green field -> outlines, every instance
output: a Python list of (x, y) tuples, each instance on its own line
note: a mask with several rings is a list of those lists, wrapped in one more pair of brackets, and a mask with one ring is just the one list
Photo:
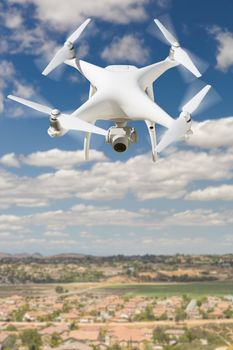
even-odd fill
[(201, 297), (209, 295), (216, 296), (233, 295), (233, 282), (199, 282), (197, 283), (187, 283), (155, 284), (128, 284), (110, 285), (103, 288), (103, 292), (114, 294), (114, 293), (119, 294), (130, 295), (134, 296), (138, 295), (151, 297), (156, 296), (160, 297), (178, 295), (178, 296), (186, 294), (192, 297)]

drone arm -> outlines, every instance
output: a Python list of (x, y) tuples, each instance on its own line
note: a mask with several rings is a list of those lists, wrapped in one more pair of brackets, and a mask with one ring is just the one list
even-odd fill
[(104, 105), (104, 101), (98, 93), (97, 92), (94, 96), (89, 99), (82, 105), (71, 114), (71, 115), (87, 122), (92, 123), (98, 118), (100, 118), (100, 114), (102, 110)]
[(98, 86), (98, 83), (101, 82), (101, 81), (106, 73), (105, 69), (85, 61), (75, 58), (73, 59), (64, 61), (66, 62), (64, 63), (78, 70), (94, 87)]
[(72, 59), (71, 59), (64, 61), (65, 64), (72, 67), (76, 69), (82, 74), (81, 68), (79, 64), (79, 60), (78, 58), (74, 58)]
[(173, 60), (168, 57), (164, 60), (142, 68), (141, 67), (138, 71), (139, 77), (139, 83), (143, 90), (144, 90), (150, 85), (164, 73), (169, 69), (177, 66), (180, 64)]
[(163, 126), (169, 128), (173, 123), (174, 119), (148, 96), (147, 93), (138, 89), (137, 91), (133, 90), (132, 96), (128, 96), (128, 103), (125, 103), (122, 109), (127, 116), (133, 120), (148, 120), (152, 122)]

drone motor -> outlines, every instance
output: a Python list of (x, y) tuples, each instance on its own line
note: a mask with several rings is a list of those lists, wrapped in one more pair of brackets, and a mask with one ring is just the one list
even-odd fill
[(63, 129), (62, 129), (58, 119), (59, 114), (60, 116), (60, 111), (56, 109), (55, 109), (51, 111), (50, 118), (50, 126), (48, 130), (48, 133), (50, 137), (58, 137), (63, 135)]

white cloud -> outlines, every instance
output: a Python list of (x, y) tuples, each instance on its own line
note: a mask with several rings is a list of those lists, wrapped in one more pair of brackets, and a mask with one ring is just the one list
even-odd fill
[[(42, 152), (38, 151), (27, 156), (20, 157), (21, 161), (25, 164), (38, 167), (50, 167), (58, 169), (69, 169), (79, 165), (84, 162), (84, 156), (83, 151), (64, 151), (57, 149), (50, 149), (52, 150)], [(90, 161), (106, 161), (107, 159), (103, 153), (95, 150), (90, 150)]]
[(123, 36), (122, 38), (115, 38), (109, 46), (105, 48), (101, 55), (101, 57), (109, 62), (117, 62), (121, 61), (122, 63), (126, 62), (130, 62), (135, 63), (141, 65), (146, 63), (149, 57), (149, 50), (142, 46), (144, 41), (131, 34)]
[(47, 231), (49, 232), (45, 232), (44, 235), (46, 237), (69, 237), (69, 235), (67, 233), (55, 231)]
[(15, 71), (14, 67), (12, 63), (6, 60), (1, 60), (0, 65), (0, 89), (2, 90), (7, 86), (8, 82), (13, 80), (15, 76)]
[(51, 33), (41, 26), (37, 25), (32, 28), (28, 28), (24, 26), (19, 27), (13, 33), (9, 33), (8, 37), (2, 38), (7, 42), (1, 49), (1, 53), (6, 53), (10, 52), (12, 54), (16, 54), (20, 53), (33, 55), (42, 56), (42, 60), (47, 60), (52, 57), (54, 53), (58, 48), (58, 44), (53, 40), (49, 36)]
[(11, 153), (7, 154), (0, 158), (0, 164), (10, 167), (18, 167), (20, 166), (20, 162), (19, 161), (14, 153)]
[(229, 201), (233, 200), (233, 185), (229, 185), (223, 184), (225, 185), (215, 186), (210, 186), (204, 189), (201, 189), (193, 191), (185, 197), (187, 198), (185, 199), (202, 201), (207, 201), (222, 200)]
[[(35, 94), (35, 91), (32, 86), (23, 81), (21, 77), (16, 73), (14, 66), (11, 61), (3, 60), (0, 63), (0, 112), (3, 112), (4, 108), (5, 94), (7, 88), (11, 87), (14, 92), (19, 94), (23, 97), (29, 98)], [(14, 114), (14, 110), (9, 110), (9, 115)]]
[(10, 29), (16, 29), (20, 27), (23, 23), (23, 17), (21, 11), (17, 10), (19, 9), (13, 8), (15, 9), (10, 9), (9, 11), (4, 13), (5, 14), (1, 16), (3, 21), (4, 21), (5, 26)]
[(232, 135), (233, 125), (233, 117), (227, 117), (225, 118), (221, 118), (212, 120), (208, 120), (202, 123), (193, 123), (193, 127), (192, 127), (194, 134), (189, 138), (187, 142), (191, 145), (209, 149), (223, 147), (233, 147), (233, 139)]
[(178, 226), (182, 226), (191, 227), (198, 226), (202, 227), (209, 226), (222, 226), (231, 224), (233, 222), (232, 215), (232, 211), (224, 210), (226, 211), (215, 211), (212, 209), (196, 209), (194, 210), (189, 210), (178, 212), (176, 212), (171, 215), (166, 216), (161, 222), (161, 226), (171, 226), (169, 227)]
[(166, 9), (170, 7), (171, 5), (172, 0), (157, 0), (157, 5), (159, 5), (162, 9)]
[(4, 92), (9, 82), (12, 83), (15, 73), (14, 67), (12, 63), (5, 60), (2, 60), (0, 63), (0, 113), (3, 112), (4, 108), (4, 101), (5, 95), (4, 97)]
[[(53, 210), (25, 215), (0, 215), (0, 235), (3, 239), (1, 243), (2, 249), (12, 249), (34, 251), (37, 245), (37, 251), (48, 252), (66, 251), (71, 249), (79, 252), (83, 250), (89, 253), (108, 254), (121, 253), (153, 253), (158, 252), (177, 253), (181, 248), (186, 252), (199, 252), (204, 250), (210, 253), (211, 249), (219, 249), (224, 237), (217, 241), (212, 239), (212, 235), (216, 233), (216, 227), (221, 234), (221, 228), (231, 227), (233, 222), (232, 210), (222, 210), (216, 211), (212, 209), (178, 210), (166, 210), (166, 212), (159, 210), (152, 210), (148, 211), (143, 209), (130, 210), (114, 207), (79, 204), (65, 210)], [(211, 228), (211, 236), (206, 233), (205, 229)], [(228, 234), (227, 249), (229, 249), (230, 239)], [(201, 226), (203, 228), (201, 237), (199, 234)], [(114, 227), (118, 230), (122, 233), (115, 233)], [(132, 227), (135, 232), (131, 234)], [(140, 233), (143, 228), (143, 235)]]
[(144, 6), (149, 2), (146, 0), (125, 0), (124, 2), (117, 0), (102, 0), (104, 1), (87, 0), (82, 2), (74, 0), (68, 0), (65, 2), (62, 0), (10, 0), (11, 4), (22, 4), (20, 5), (34, 4), (36, 8), (36, 18), (48, 25), (49, 24), (58, 30), (65, 29), (70, 29), (74, 26), (76, 26), (81, 22), (88, 17), (93, 17), (112, 22), (126, 24), (132, 21), (141, 21), (146, 19), (147, 15)]
[(86, 169), (76, 168), (82, 161), (82, 152), (53, 150), (33, 153), (27, 156), (14, 157), (13, 155), (7, 157), (23, 164), (39, 167), (48, 166), (58, 170), (50, 171), (34, 177), (26, 176), (20, 176), (1, 170), (0, 175), (0, 207), (4, 208), (15, 205), (24, 207), (47, 206), (55, 202), (75, 198), (92, 201), (94, 200), (105, 201), (123, 199), (130, 193), (140, 201), (152, 200), (158, 198), (183, 198), (188, 194), (190, 184), (194, 187), (196, 181), (224, 181), (232, 179), (233, 157), (231, 149), (222, 152), (217, 150), (209, 152), (176, 151), (166, 155), (155, 164), (151, 162), (149, 155), (142, 155), (132, 158), (125, 162), (118, 161), (114, 163), (106, 159), (103, 153), (95, 151), (92, 156), (98, 161)]
[(211, 28), (210, 27), (209, 31), (214, 37), (217, 42), (218, 46), (217, 47), (217, 58), (216, 56), (217, 62), (217, 68), (222, 71), (226, 72), (233, 64), (233, 33), (226, 30), (224, 30), (217, 26), (215, 26)]
[(15, 81), (14, 85), (14, 89), (13, 94), (28, 99), (26, 98), (31, 98), (35, 93), (35, 91), (33, 87), (27, 84), (23, 83), (19, 81)]
[[(42, 61), (48, 61), (56, 50), (58, 45), (55, 41), (53, 35), (49, 29), (39, 23), (35, 19), (33, 26), (27, 24), (27, 11), (24, 12), (23, 9), (13, 8), (9, 4), (9, 6), (3, 9), (0, 18), (2, 23), (3, 33), (1, 37), (0, 48), (0, 54), (10, 54), (12, 55), (20, 53), (34, 55), (39, 55)], [(30, 9), (31, 17), (33, 14), (32, 8)]]
[(88, 239), (92, 239), (96, 237), (95, 236), (94, 234), (87, 231), (82, 231), (79, 233), (79, 237)]
[[(211, 182), (220, 181), (221, 191), (220, 197), (224, 200), (228, 200), (225, 184), (226, 180), (231, 180), (233, 167), (232, 140), (231, 133), (233, 117), (206, 122), (208, 123), (195, 125), (197, 131), (189, 142), (199, 147), (210, 149), (210, 151), (183, 151), (175, 150), (166, 154), (154, 165), (150, 160), (149, 155), (142, 155), (134, 157), (125, 162), (118, 161), (114, 163), (107, 159), (102, 152), (92, 150), (90, 159), (97, 162), (85, 169), (81, 167), (84, 163), (82, 151), (66, 151), (55, 149), (42, 152), (36, 152), (25, 156), (12, 154), (5, 154), (0, 159), (1, 166), (14, 167), (23, 166), (24, 164), (36, 167), (48, 167), (56, 169), (36, 176), (20, 176), (4, 170), (0, 170), (0, 208), (7, 208), (12, 206), (27, 207), (43, 207), (59, 201), (78, 198), (91, 201), (96, 200), (105, 202), (111, 200), (125, 199), (130, 192), (139, 201), (153, 200), (159, 198), (168, 198), (175, 199), (179, 198), (203, 200), (206, 196), (210, 196), (209, 190), (200, 190), (194, 186), (196, 182), (209, 181), (208, 187), (212, 188), (217, 186)], [(224, 150), (214, 148), (214, 147), (226, 146)], [(192, 186), (192, 191), (189, 195), (189, 187)]]
[[(68, 230), (75, 228), (77, 232), (83, 227), (94, 230), (98, 227), (102, 228), (111, 230), (112, 227), (135, 228), (143, 228), (148, 234), (152, 230), (158, 231), (162, 229), (167, 229), (177, 227), (211, 227), (232, 225), (233, 221), (232, 216), (232, 210), (227, 210), (215, 211), (211, 209), (200, 209), (181, 211), (176, 211), (168, 210), (166, 214), (162, 211), (156, 210), (149, 216), (142, 214), (140, 210), (130, 210), (119, 208), (113, 208), (106, 206), (97, 206), (80, 204), (66, 210), (61, 210), (36, 213), (24, 216), (8, 215), (0, 215), (0, 233), (8, 232), (14, 235), (15, 233), (22, 234), (29, 236), (33, 233), (34, 238), (39, 233), (43, 232), (43, 239), (52, 239), (56, 237), (71, 237)], [(95, 240), (95, 235), (81, 230), (76, 239), (91, 240)], [(52, 229), (55, 225), (60, 227), (59, 231)], [(143, 240), (148, 240), (148, 236), (143, 236)], [(119, 236), (115, 234), (114, 239)], [(132, 239), (131, 234), (128, 238)], [(138, 237), (135, 234), (135, 239)]]

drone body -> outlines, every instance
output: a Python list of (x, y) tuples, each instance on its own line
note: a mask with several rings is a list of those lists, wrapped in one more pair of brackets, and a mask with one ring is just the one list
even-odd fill
[[(156, 162), (157, 154), (173, 142), (183, 137), (191, 132), (191, 114), (199, 105), (211, 87), (206, 86), (183, 107), (180, 116), (175, 120), (154, 101), (153, 88), (153, 82), (169, 69), (181, 64), (198, 77), (201, 75), (187, 54), (180, 46), (177, 41), (157, 19), (155, 22), (165, 37), (171, 45), (169, 56), (163, 61), (141, 68), (129, 65), (114, 65), (103, 68), (77, 58), (74, 44), (90, 20), (88, 19), (71, 35), (43, 72), (45, 76), (63, 62), (77, 69), (90, 83), (89, 99), (70, 115), (65, 115), (56, 110), (9, 94), (9, 98), (39, 111), (50, 115), (50, 126), (48, 130), (49, 136), (61, 136), (70, 130), (85, 131), (84, 148), (85, 159), (88, 159), (91, 132), (105, 136), (107, 143), (111, 144), (114, 150), (118, 152), (123, 152), (127, 150), (129, 145), (137, 142), (136, 129), (126, 125), (129, 121), (144, 120), (147, 126), (150, 137), (152, 150), (152, 159)], [(115, 123), (108, 131), (95, 126), (96, 120), (110, 120)], [(163, 125), (167, 130), (157, 146), (156, 139), (155, 124)]]

